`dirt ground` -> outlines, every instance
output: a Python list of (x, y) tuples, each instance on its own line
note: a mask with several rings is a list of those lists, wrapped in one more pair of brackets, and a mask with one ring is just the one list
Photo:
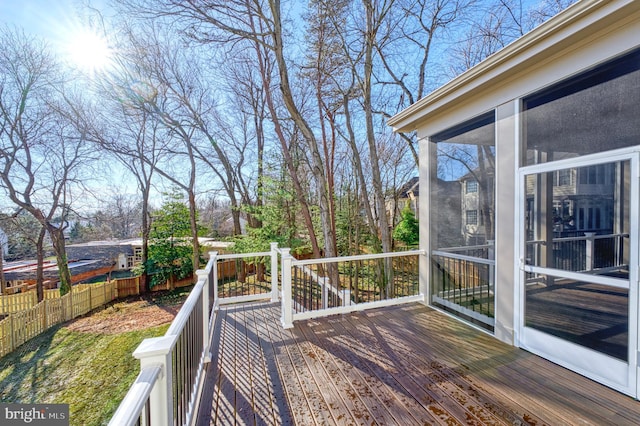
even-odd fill
[(77, 318), (66, 326), (70, 330), (82, 332), (112, 334), (143, 329), (170, 323), (174, 318), (182, 304), (182, 300), (173, 300), (167, 303), (158, 303), (156, 299), (148, 296), (139, 296), (112, 303), (102, 310), (98, 310), (87, 316)]

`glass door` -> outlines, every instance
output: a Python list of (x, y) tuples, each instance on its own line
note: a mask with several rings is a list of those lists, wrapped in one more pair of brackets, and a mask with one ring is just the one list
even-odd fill
[(520, 173), (521, 208), (520, 237), (520, 263), (519, 346), (627, 394), (636, 397), (637, 333), (638, 290), (637, 286), (638, 256), (638, 158), (636, 153), (611, 155), (600, 154), (526, 167)]

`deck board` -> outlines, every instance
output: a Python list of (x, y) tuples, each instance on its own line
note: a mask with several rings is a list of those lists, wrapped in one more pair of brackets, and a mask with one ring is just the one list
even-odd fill
[(291, 330), (281, 328), (279, 304), (254, 303), (224, 307), (217, 314), (211, 362), (208, 366), (197, 425), (253, 424), (260, 425), (409, 425), (413, 424), (530, 425), (640, 425), (640, 402), (619, 393), (525, 351), (507, 345), (446, 315), (419, 304), (411, 304), (299, 322)]
[[(382, 351), (390, 355), (391, 364), (395, 366), (393, 374), (406, 388), (411, 390), (412, 396), (416, 397), (421, 394), (426, 394), (426, 398), (430, 398), (438, 405), (437, 412), (446, 413), (454, 417), (457, 421), (465, 423), (494, 424), (506, 424), (505, 421), (477, 402), (467, 393), (458, 392), (458, 387), (461, 383), (456, 383), (450, 375), (445, 374), (445, 369), (435, 361), (430, 360), (430, 353), (423, 357), (413, 347), (386, 330), (379, 330), (372, 321), (368, 327), (362, 327), (351, 331), (359, 341), (368, 341), (384, 342), (384, 347), (373, 347), (376, 352)], [(371, 333), (362, 333), (363, 330)]]

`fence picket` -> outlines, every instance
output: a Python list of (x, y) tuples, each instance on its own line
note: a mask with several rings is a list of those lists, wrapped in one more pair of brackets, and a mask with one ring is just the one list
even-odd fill
[(0, 356), (3, 356), (8, 353), (12, 351), (11, 338), (11, 319), (12, 318), (8, 317), (0, 321)]
[(140, 294), (140, 277), (120, 279), (100, 284), (80, 284), (74, 285), (72, 291), (62, 296), (58, 289), (44, 291), (43, 302), (37, 303), (37, 294), (35, 290), (9, 295), (0, 295), (0, 357), (10, 353), (23, 343), (55, 325), (72, 319), (85, 314), (116, 299)]

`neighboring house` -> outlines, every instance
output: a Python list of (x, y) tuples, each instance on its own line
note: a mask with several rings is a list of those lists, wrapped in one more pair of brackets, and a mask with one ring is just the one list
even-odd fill
[(419, 177), (413, 177), (400, 189), (400, 193), (398, 201), (398, 207), (401, 211), (408, 203), (413, 212), (418, 216), (419, 212), (419, 207), (418, 203), (419, 197)]
[[(560, 237), (570, 237), (582, 235), (586, 232), (593, 232), (597, 234), (611, 234), (614, 228), (615, 206), (616, 167), (614, 163), (589, 166), (578, 169), (564, 169), (553, 172), (552, 180), (553, 186), (553, 227), (554, 235)], [(535, 200), (535, 183), (530, 179), (527, 186), (527, 204), (526, 211), (533, 212), (535, 208), (533, 204)], [(533, 220), (533, 216), (529, 216), (528, 220)], [(533, 223), (528, 227), (533, 230)]]
[[(615, 167), (612, 163), (596, 165), (579, 169), (566, 169), (553, 172), (552, 180), (553, 202), (553, 229), (555, 237), (576, 237), (588, 232), (600, 235), (611, 234), (613, 230), (615, 179)], [(460, 178), (462, 197), (461, 207), (462, 227), (461, 231), (466, 245), (482, 244), (491, 238), (487, 238), (487, 225), (493, 216), (494, 200), (494, 169), (488, 166), (484, 172), (486, 186), (480, 182), (482, 174), (476, 169)], [(527, 201), (525, 211), (530, 213), (534, 211), (535, 191), (534, 181), (528, 180), (526, 189)], [(526, 219), (530, 221), (528, 229), (534, 231), (534, 215), (528, 214)]]
[[(477, 169), (464, 175), (460, 180), (461, 200), (461, 206), (460, 217), (463, 218), (461, 226), (461, 232), (465, 245), (471, 245), (484, 244), (489, 240), (493, 240), (493, 233), (490, 228), (493, 226), (492, 222), (494, 201), (493, 199), (494, 195), (493, 191), (494, 185), (494, 170), (491, 168), (486, 168), (481, 172)], [(483, 190), (483, 188), (492, 188), (489, 190)]]
[(385, 204), (385, 208), (389, 225), (392, 229), (401, 219), (401, 211), (408, 205), (418, 218), (419, 177), (413, 177), (392, 194), (386, 197)]
[(86, 243), (66, 244), (66, 251), (68, 259), (73, 260), (101, 260), (110, 262), (113, 266), (113, 270), (129, 270), (141, 262), (142, 250), (141, 240), (137, 239), (132, 239), (128, 240), (119, 240), (91, 241)]
[[(140, 254), (134, 240), (128, 241), (100, 241), (78, 244), (70, 244), (65, 247), (70, 271), (73, 284), (81, 282), (119, 270), (127, 270), (136, 264), (136, 254)], [(23, 260), (4, 264), (4, 274), (7, 281), (7, 291), (10, 293), (27, 290), (35, 286), (37, 264), (35, 260)], [(55, 261), (47, 260), (43, 264), (44, 283), (46, 288), (55, 288), (59, 281), (58, 269)], [(141, 261), (138, 256), (137, 262)]]
[[(388, 120), (396, 131), (416, 132), (420, 145), (420, 205), (421, 247), (428, 255), (421, 266), (431, 272), (421, 274), (421, 286), (429, 295), (429, 303), (493, 334), (497, 339), (528, 350), (635, 398), (640, 397), (640, 222), (640, 118), (640, 2), (627, 0), (582, 0)], [(462, 239), (452, 248), (450, 236), (460, 231), (449, 218), (463, 210), (440, 202), (448, 190), (451, 198), (472, 180), (463, 177), (491, 157), (496, 170), (487, 215), (491, 227), (477, 234), (473, 241)]]
[[(118, 240), (96, 241), (66, 245), (66, 251), (73, 284), (92, 279), (99, 276), (108, 275), (115, 271), (127, 271), (131, 269), (142, 261), (142, 240), (138, 239)], [(3, 264), (3, 269), (7, 285), (7, 292), (12, 293), (29, 289), (35, 285), (36, 260), (25, 260)], [(207, 258), (210, 251), (226, 254), (234, 243), (216, 241), (211, 238), (198, 238), (204, 254)], [(58, 281), (58, 270), (55, 261), (46, 261), (43, 267), (45, 286), (49, 288), (56, 288)]]
[(434, 208), (432, 214), (437, 217), (438, 222), (444, 225), (432, 231), (441, 243), (441, 247), (454, 247), (463, 244), (462, 236), (463, 222), (463, 217), (461, 213), (462, 197), (461, 184), (458, 180), (450, 181), (436, 179), (432, 184), (430, 188), (429, 195), (432, 201), (432, 205), (440, 207)]
[[(67, 257), (71, 260), (100, 260), (113, 264), (113, 270), (129, 270), (138, 265), (142, 260), (142, 239), (128, 239), (130, 240), (93, 241), (85, 243), (71, 244), (66, 246)], [(219, 242), (212, 238), (199, 237), (199, 243), (205, 255), (210, 251), (226, 252), (233, 243)]]
[[(3, 272), (7, 285), (6, 292), (10, 294), (18, 292), (25, 291), (35, 288), (36, 280), (37, 262), (32, 260), (10, 262), (3, 265)], [(68, 262), (72, 283), (74, 284), (88, 280), (96, 276), (107, 274), (113, 270), (113, 264), (107, 260), (80, 260)], [(51, 260), (45, 260), (43, 266), (44, 288), (57, 288), (59, 280), (59, 274), (56, 262)]]

